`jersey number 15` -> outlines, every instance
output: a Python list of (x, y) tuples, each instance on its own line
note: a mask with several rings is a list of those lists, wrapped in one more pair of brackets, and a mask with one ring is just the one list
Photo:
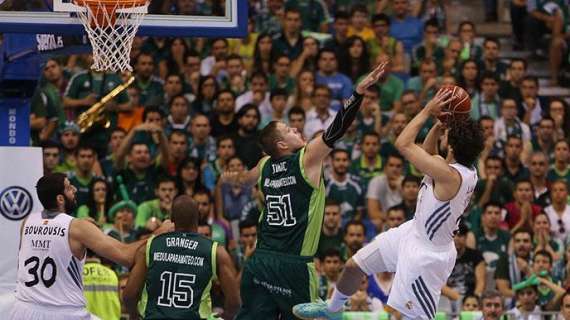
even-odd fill
[(174, 273), (167, 271), (163, 271), (160, 276), (161, 284), (161, 294), (158, 299), (157, 303), (159, 306), (186, 309), (191, 307), (193, 303), (193, 289), (191, 285), (195, 283), (196, 276), (194, 274)]

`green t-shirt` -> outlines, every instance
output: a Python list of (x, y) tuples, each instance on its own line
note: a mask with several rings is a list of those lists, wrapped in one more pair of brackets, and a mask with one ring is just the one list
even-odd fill
[(561, 171), (557, 170), (554, 165), (552, 165), (549, 170), (546, 177), (549, 182), (553, 182), (557, 180), (565, 180), (568, 186), (569, 184), (570, 186), (570, 166), (568, 166), (565, 170)]
[[(405, 88), (404, 83), (402, 80), (395, 76), (390, 74), (383, 83), (379, 83), (376, 85), (380, 94), (379, 100), (379, 104), (381, 108), (381, 111), (392, 111), (394, 103), (400, 100), (402, 94)], [(360, 82), (365, 76), (359, 78), (357, 82)]]
[(320, 26), (327, 21), (327, 18), (323, 6), (320, 1), (310, 0), (288, 0), (285, 5), (286, 8), (293, 7), (298, 8), (301, 13), (302, 26), (303, 30), (309, 30), (315, 32), (320, 32)]
[(358, 209), (361, 209), (364, 205), (363, 200), (364, 198), (363, 191), (360, 185), (360, 179), (354, 175), (348, 174), (347, 180), (340, 182), (328, 178), (325, 182), (326, 188), (326, 195), (327, 199), (332, 199), (339, 203), (341, 208), (341, 215), (343, 216), (343, 220), (349, 220), (355, 216)]
[[(82, 99), (93, 93), (97, 95), (97, 99), (100, 100), (119, 85), (123, 83), (121, 79), (117, 74), (111, 73), (98, 74), (85, 71), (86, 72), (81, 72), (75, 75), (71, 78), (65, 93), (65, 96), (73, 99)], [(115, 101), (120, 104), (126, 103), (130, 100), (125, 89), (115, 99)], [(88, 107), (81, 107), (76, 110), (78, 114), (88, 109)]]
[(501, 254), (506, 254), (508, 248), (508, 244), (510, 239), (510, 233), (506, 231), (498, 229), (496, 237), (490, 239), (486, 237), (481, 229), (479, 229), (474, 231), (474, 235), (476, 239), (477, 243), (477, 248), (482, 254), (485, 259), (487, 265), (487, 269), (492, 270), (496, 269), (498, 260)]
[[(500, 177), (495, 183), (491, 192), (490, 199), (488, 200), (492, 201), (497, 202), (503, 205), (513, 200), (512, 190), (514, 190), (514, 186), (512, 185), (511, 181), (504, 177)], [(486, 179), (482, 179), (477, 182), (474, 193), (474, 201), (478, 202), (483, 195), (486, 187), (487, 181)]]
[(396, 48), (398, 41), (394, 38), (390, 36), (387, 36), (388, 40), (388, 44), (386, 48), (383, 45), (378, 39), (377, 37), (372, 38), (367, 41), (368, 50), (370, 57), (370, 61), (376, 61), (378, 55), (382, 53), (394, 58), (396, 52)]
[(93, 175), (87, 178), (81, 178), (74, 173), (69, 177), (69, 181), (77, 190), (75, 195), (77, 204), (79, 206), (85, 205), (87, 203), (89, 196), (89, 185), (93, 179)]
[(392, 75), (388, 75), (386, 81), (381, 85), (380, 94), (380, 106), (383, 111), (392, 110), (393, 108), (393, 104), (401, 99), (401, 96), (404, 90), (404, 84), (402, 80)]
[[(293, 78), (289, 77), (287, 77), (287, 78), (284, 85), (282, 84), (278, 84), (276, 76), (272, 73), (269, 77), (269, 86), (271, 91), (278, 88), (286, 90), (288, 94), (292, 94), (294, 92), (295, 88), (295, 82)], [(264, 126), (259, 126), (262, 127)]]
[(265, 158), (261, 165), (259, 187), (265, 201), (260, 219), (257, 248), (293, 255), (308, 256), (314, 256), (318, 247), (318, 240), (320, 236), (324, 213), (325, 191), (324, 182), (322, 176), (319, 186), (313, 186), (306, 175), (303, 160), (305, 149), (304, 147), (293, 154), (276, 159)]
[[(83, 205), (78, 207), (76, 217), (79, 218), (86, 218), (91, 217), (90, 213), (91, 213), (89, 208), (87, 205)], [(108, 229), (112, 228), (112, 222), (107, 216), (106, 218), (106, 223), (102, 225), (102, 229)], [(107, 214), (103, 212), (98, 212), (97, 215), (92, 217), (96, 222), (99, 222), (102, 217), (102, 215), (103, 215)]]
[(135, 85), (140, 91), (140, 97), (139, 103), (144, 106), (152, 105), (159, 106), (164, 104), (164, 99), (163, 82), (158, 78), (152, 76), (147, 82), (143, 82), (138, 76), (135, 81)]
[(163, 212), (160, 207), (160, 199), (155, 199), (153, 200), (145, 201), (138, 206), (135, 221), (135, 229), (143, 229), (150, 218), (154, 217), (162, 221), (163, 220), (168, 217), (169, 213), (167, 212)]
[(380, 155), (377, 155), (373, 168), (367, 167), (364, 158), (364, 154), (360, 158), (352, 162), (350, 172), (360, 178), (361, 187), (363, 191), (363, 194), (365, 194), (369, 183), (372, 178), (381, 174), (383, 170), (383, 160)]
[[(117, 175), (121, 175), (123, 179), (123, 182), (129, 194), (130, 199), (138, 205), (144, 202), (155, 198), (154, 190), (156, 181), (161, 169), (153, 165), (152, 164), (146, 171), (144, 175), (137, 175), (130, 169), (126, 169), (119, 171)], [(119, 189), (115, 178), (115, 183), (114, 190), (117, 190), (116, 195), (117, 200), (121, 197), (118, 191)]]
[[(58, 124), (65, 122), (65, 115), (63, 111), (63, 105), (59, 90), (56, 86), (50, 83), (48, 83), (37, 89), (31, 99), (31, 114), (33, 114), (37, 117), (45, 117), (49, 123), (50, 122), (54, 121)], [(36, 145), (39, 141), (39, 131), (32, 131), (32, 139)]]
[(212, 314), (210, 292), (212, 281), (216, 279), (216, 257), (217, 243), (198, 234), (190, 232), (170, 232), (152, 238), (147, 242), (146, 261), (147, 266), (146, 283), (146, 290), (148, 297), (145, 313), (145, 319), (183, 319), (198, 320), (206, 318)]

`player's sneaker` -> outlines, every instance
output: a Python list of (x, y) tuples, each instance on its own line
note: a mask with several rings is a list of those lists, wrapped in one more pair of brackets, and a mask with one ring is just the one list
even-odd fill
[(342, 320), (342, 312), (333, 312), (329, 311), (327, 307), (327, 303), (323, 301), (320, 301), (315, 303), (304, 303), (295, 305), (292, 310), (293, 314), (298, 317), (306, 320), (319, 318), (323, 319), (338, 320)]

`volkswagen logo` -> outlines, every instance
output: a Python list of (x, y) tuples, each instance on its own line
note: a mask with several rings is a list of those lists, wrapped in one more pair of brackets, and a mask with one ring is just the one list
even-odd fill
[(21, 187), (17, 186), (10, 186), (2, 191), (0, 194), (0, 213), (6, 218), (10, 220), (20, 220), (26, 217), (31, 211), (33, 207), (33, 200), (29, 192), (25, 189)]

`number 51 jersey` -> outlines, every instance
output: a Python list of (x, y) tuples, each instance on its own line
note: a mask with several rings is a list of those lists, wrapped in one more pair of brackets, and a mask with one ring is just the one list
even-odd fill
[(18, 262), (16, 298), (21, 301), (49, 306), (85, 307), (85, 299), (83, 293), (82, 275), (85, 258), (80, 260), (74, 257), (71, 251), (69, 243), (69, 228), (73, 217), (63, 213), (59, 213), (55, 217), (47, 218), (42, 217), (43, 213), (34, 213), (29, 216), (25, 223), (22, 233)]
[(319, 186), (313, 186), (305, 173), (303, 161), (305, 146), (293, 154), (276, 159), (267, 158), (262, 162), (259, 186), (265, 201), (260, 219), (257, 248), (293, 255), (308, 256), (314, 256), (317, 250), (324, 214), (325, 190), (322, 172)]

